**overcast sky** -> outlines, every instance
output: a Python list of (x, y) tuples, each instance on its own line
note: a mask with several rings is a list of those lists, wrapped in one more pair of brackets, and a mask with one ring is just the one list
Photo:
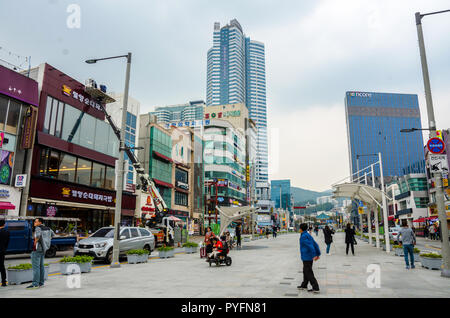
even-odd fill
[[(224, 25), (234, 18), (240, 22), (246, 35), (265, 44), (268, 118), (269, 131), (275, 138), (269, 138), (269, 171), (271, 179), (290, 179), (293, 186), (322, 191), (330, 188), (331, 184), (349, 174), (348, 153), (344, 106), (345, 92), (351, 90), (418, 94), (423, 126), (428, 128), (414, 13), (450, 9), (450, 1), (446, 0), (316, 0), (312, 1), (286, 0), (159, 0), (136, 1), (130, 0), (30, 0), (0, 1), (0, 58), (12, 62), (24, 62), (8, 52), (31, 57), (32, 66), (47, 62), (80, 81), (92, 77), (99, 83), (105, 83), (110, 91), (123, 91), (125, 70), (125, 61), (116, 60), (90, 65), (83, 62), (87, 58), (111, 56), (133, 52), (130, 94), (141, 102), (141, 112), (152, 111), (155, 105), (179, 104), (196, 99), (206, 99), (206, 52), (212, 45), (213, 24), (217, 21)], [(424, 31), (436, 119), (438, 128), (450, 128), (450, 13), (424, 17)], [(81, 10), (81, 28), (68, 28), (67, 23), (69, 15), (67, 9), (70, 4), (78, 4)]]

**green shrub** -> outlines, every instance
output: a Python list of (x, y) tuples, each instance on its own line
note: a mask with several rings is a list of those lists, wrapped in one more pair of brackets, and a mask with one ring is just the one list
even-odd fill
[(420, 253), (420, 250), (418, 248), (414, 248), (413, 251), (413, 253), (417, 253), (415, 254)]
[(194, 247), (198, 247), (198, 244), (194, 242), (187, 242), (182, 245), (184, 247), (190, 248)]
[(21, 264), (13, 266), (8, 266), (8, 269), (23, 270), (27, 270), (32, 269), (32, 264), (28, 263), (23, 263), (25, 264)]
[(442, 255), (434, 253), (423, 253), (425, 254), (420, 254), (421, 257), (436, 258), (442, 258)]
[(174, 249), (174, 247), (166, 246), (161, 246), (163, 247), (159, 247), (158, 250), (159, 251), (163, 252), (168, 251), (170, 251)]
[(402, 248), (402, 246), (400, 245), (393, 245), (393, 248)]
[(78, 256), (70, 257), (62, 257), (64, 258), (59, 261), (62, 263), (91, 263), (94, 258), (90, 256), (84, 255), (76, 255)]
[(142, 255), (149, 254), (148, 250), (142, 249), (133, 249), (135, 250), (130, 250), (125, 253), (128, 255)]

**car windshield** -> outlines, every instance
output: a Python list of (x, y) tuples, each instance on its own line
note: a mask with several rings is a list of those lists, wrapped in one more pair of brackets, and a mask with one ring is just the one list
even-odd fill
[(114, 236), (114, 228), (102, 228), (100, 229), (94, 233), (91, 237), (98, 237), (113, 238)]

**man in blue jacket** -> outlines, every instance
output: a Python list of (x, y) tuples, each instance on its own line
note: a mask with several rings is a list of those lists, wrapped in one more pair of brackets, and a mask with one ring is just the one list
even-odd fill
[(300, 224), (300, 233), (301, 233), (299, 241), (300, 245), (300, 249), (301, 259), (303, 262), (303, 281), (301, 285), (296, 288), (303, 290), (307, 290), (308, 282), (312, 284), (312, 289), (308, 290), (310, 292), (318, 293), (320, 292), (318, 283), (314, 275), (312, 267), (313, 265), (313, 261), (317, 261), (320, 257), (321, 253), (318, 245), (310, 234), (307, 232), (308, 226), (306, 223)]

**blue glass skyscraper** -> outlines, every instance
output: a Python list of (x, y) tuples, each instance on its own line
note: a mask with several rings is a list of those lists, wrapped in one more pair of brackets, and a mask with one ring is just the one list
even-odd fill
[[(423, 137), (420, 131), (409, 133), (401, 133), (400, 129), (411, 128), (421, 128), (420, 113), (417, 94), (378, 93), (366, 92), (346, 92), (345, 103), (350, 170), (353, 175), (357, 170), (357, 156), (359, 156), (359, 169), (364, 168), (377, 161), (378, 157), (371, 154), (382, 153), (384, 176), (401, 176), (411, 173), (424, 173), (425, 167)], [(377, 165), (374, 172), (376, 177), (381, 176)]]
[(241, 103), (245, 103), (249, 111), (249, 116), (255, 123), (258, 130), (257, 134), (256, 178), (256, 182), (268, 182), (268, 153), (267, 130), (266, 90), (265, 67), (265, 48), (263, 43), (252, 40), (244, 35), (242, 27), (237, 20), (233, 19), (229, 24), (221, 28), (218, 22), (214, 23), (213, 45), (207, 52), (207, 88), (206, 105), (211, 106)]
[(291, 184), (290, 180), (271, 180), (271, 200), (275, 202), (275, 208), (281, 208), (288, 211), (292, 212), (293, 210), (291, 196)]

